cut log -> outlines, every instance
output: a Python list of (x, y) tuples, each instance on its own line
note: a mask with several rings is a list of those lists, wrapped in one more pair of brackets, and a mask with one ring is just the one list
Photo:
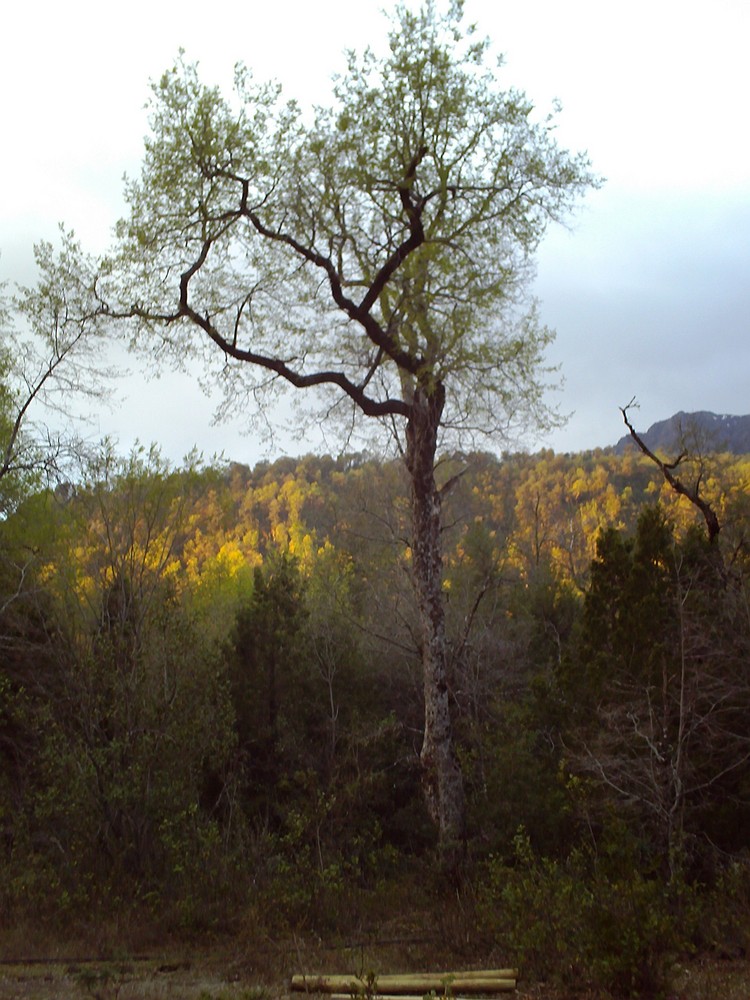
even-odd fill
[(357, 976), (335, 975), (298, 975), (292, 977), (292, 989), (338, 994), (367, 993), (368, 989), (379, 996), (391, 995), (398, 996), (422, 996), (433, 991), (443, 995), (447, 990), (454, 995), (459, 992), (474, 993), (492, 993), (514, 989), (518, 973), (516, 969), (499, 969), (456, 972), (392, 975), (380, 975), (375, 978), (374, 987), (369, 987), (368, 980)]
[[(426, 995), (433, 993), (438, 1000), (445, 995), (441, 988), (422, 993), (406, 994), (401, 993), (395, 994), (381, 993), (378, 989), (370, 995), (377, 1000), (423, 1000)], [(512, 979), (496, 980), (496, 985), (493, 993), (512, 992), (517, 988), (517, 979)], [(331, 1000), (352, 1000), (353, 991), (348, 993), (339, 993), (327, 994)], [(464, 995), (458, 995), (450, 991), (450, 1000), (480, 1000), (475, 996)], [(358, 996), (365, 995), (360, 993), (354, 993)]]
[[(411, 994), (391, 994), (376, 992), (371, 995), (378, 1000), (423, 1000), (426, 994), (422, 993), (410, 995)], [(517, 988), (517, 979), (508, 979), (506, 980), (498, 980), (496, 986), (495, 993), (512, 992)], [(348, 993), (339, 993), (327, 994), (331, 1000), (352, 1000), (352, 992)], [(472, 997), (468, 995), (457, 995), (451, 992), (450, 996), (452, 1000), (479, 1000), (476, 996)], [(436, 989), (434, 992), (437, 1000), (440, 1000), (443, 994)]]

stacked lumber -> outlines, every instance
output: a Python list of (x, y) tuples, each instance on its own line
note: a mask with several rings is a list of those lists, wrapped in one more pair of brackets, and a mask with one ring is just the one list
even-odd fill
[(457, 972), (369, 976), (365, 977), (340, 975), (296, 975), (292, 977), (291, 988), (295, 991), (331, 994), (331, 1000), (350, 1000), (357, 998), (384, 1000), (419, 1000), (426, 996), (461, 998), (480, 995), (484, 996), (516, 990), (518, 972), (517, 968)]

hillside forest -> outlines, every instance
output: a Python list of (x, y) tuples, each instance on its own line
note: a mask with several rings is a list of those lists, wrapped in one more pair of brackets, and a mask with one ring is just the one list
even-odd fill
[(434, 920), (465, 955), (522, 961), (528, 975), (583, 979), (635, 993), (660, 982), (675, 954), (714, 949), (739, 954), (746, 943), (750, 801), (749, 459), (725, 454), (700, 459), (700, 487), (722, 521), (719, 540), (710, 544), (700, 514), (641, 453), (452, 454), (437, 465), (444, 496), (444, 594), (450, 650), (449, 697), (467, 800), (467, 827), (462, 872), (446, 875), (435, 866), (436, 834), (420, 791), (419, 756), (423, 715), (419, 641), (411, 580), (408, 492), (402, 463), (365, 455), (289, 458), (254, 466), (193, 461), (172, 468), (154, 447), (122, 457), (107, 444), (80, 460), (75, 482), (27, 491), (0, 522), (2, 647), (0, 684), (0, 920), (70, 925), (102, 912), (179, 935), (300, 931), (346, 936), (405, 921), (440, 898), (457, 899)]

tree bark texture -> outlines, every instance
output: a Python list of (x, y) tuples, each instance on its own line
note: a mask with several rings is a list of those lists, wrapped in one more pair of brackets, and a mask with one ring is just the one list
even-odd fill
[(407, 427), (406, 465), (410, 475), (412, 514), (412, 566), (421, 630), (425, 720), (423, 745), (421, 750), (422, 784), (429, 813), (438, 828), (441, 859), (446, 870), (455, 870), (462, 856), (465, 830), (465, 801), (462, 774), (454, 746), (449, 701), (444, 597), (442, 583), (441, 500), (434, 473), (438, 431), (445, 401), (444, 387), (439, 385), (429, 392), (420, 387), (416, 390)]

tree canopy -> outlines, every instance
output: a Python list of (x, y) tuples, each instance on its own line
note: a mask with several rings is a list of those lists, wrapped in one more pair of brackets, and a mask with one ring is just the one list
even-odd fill
[[(117, 308), (160, 330), (159, 348), (166, 344), (179, 359), (206, 342), (218, 345), (221, 359), (252, 363), (224, 368), (224, 383), (235, 405), (237, 391), (263, 394), (281, 384), (334, 389), (338, 405), (348, 401), (368, 415), (407, 418), (417, 387), (446, 387), (444, 426), (494, 433), (522, 417), (550, 418), (543, 405), (543, 352), (550, 338), (528, 297), (533, 255), (549, 222), (563, 218), (577, 197), (594, 182), (586, 156), (567, 154), (555, 141), (553, 116), (539, 120), (531, 103), (520, 91), (500, 88), (488, 41), (462, 25), (462, 5), (456, 2), (442, 15), (430, 1), (415, 13), (400, 5), (393, 14), (387, 54), (349, 52), (347, 72), (335, 79), (332, 103), (307, 116), (295, 101), (283, 102), (279, 86), (255, 83), (249, 70), (238, 66), (234, 101), (201, 82), (197, 68), (182, 59), (152, 87), (151, 126), (140, 177), (126, 185), (131, 214), (119, 227), (123, 293)], [(205, 339), (191, 342), (174, 330), (185, 319), (204, 333)]]
[[(101, 401), (107, 394), (107, 384), (115, 372), (104, 364), (101, 357), (102, 309), (96, 286), (96, 265), (82, 251), (72, 233), (62, 230), (59, 252), (49, 242), (41, 242), (34, 247), (39, 278), (33, 287), (19, 287), (13, 296), (6, 295), (5, 286), (0, 286), (0, 513), (7, 513), (38, 479), (42, 472), (56, 471), (76, 450), (75, 436), (70, 430), (72, 410), (86, 397)], [(63, 415), (69, 428), (52, 430), (45, 421), (52, 414)]]

